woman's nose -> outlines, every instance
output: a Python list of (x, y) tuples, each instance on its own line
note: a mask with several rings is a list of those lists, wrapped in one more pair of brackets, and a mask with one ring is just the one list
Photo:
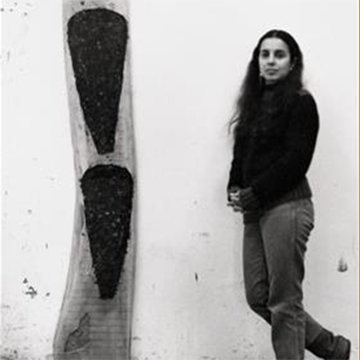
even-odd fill
[(275, 56), (270, 54), (268, 57), (268, 63), (272, 64), (273, 63), (275, 62)]

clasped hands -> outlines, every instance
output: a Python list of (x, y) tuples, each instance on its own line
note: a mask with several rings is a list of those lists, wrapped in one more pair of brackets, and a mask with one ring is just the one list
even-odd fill
[(238, 187), (231, 187), (228, 191), (228, 206), (231, 206), (235, 212), (240, 212), (242, 213), (248, 211), (253, 211), (259, 208), (260, 205), (258, 200), (253, 192), (251, 187), (246, 188), (242, 189)]

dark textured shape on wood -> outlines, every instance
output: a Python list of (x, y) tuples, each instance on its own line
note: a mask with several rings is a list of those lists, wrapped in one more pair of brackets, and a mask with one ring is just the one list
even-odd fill
[(128, 245), (128, 241), (130, 237), (130, 226), (132, 209), (133, 189), (133, 179), (129, 171), (123, 167), (111, 165), (98, 165), (87, 170), (81, 180), (81, 186), (84, 197), (86, 226), (90, 243), (90, 247), (95, 274), (100, 293), (101, 299), (109, 299), (115, 296)]
[(128, 34), (128, 27), (126, 19), (122, 15), (110, 10), (98, 8), (80, 11), (71, 17), (68, 23), (68, 40), (78, 93), (85, 120), (99, 154), (113, 152), (114, 148), (116, 127), (123, 80), (123, 74)]
[(81, 319), (78, 328), (69, 334), (65, 343), (64, 350), (65, 353), (80, 349), (87, 345), (90, 341), (90, 316), (86, 313)]

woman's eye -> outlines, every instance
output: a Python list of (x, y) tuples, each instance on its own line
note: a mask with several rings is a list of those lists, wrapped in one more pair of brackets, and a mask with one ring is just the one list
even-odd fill
[(286, 56), (285, 52), (281, 51), (280, 52), (276, 52), (275, 55), (277, 58), (284, 58)]

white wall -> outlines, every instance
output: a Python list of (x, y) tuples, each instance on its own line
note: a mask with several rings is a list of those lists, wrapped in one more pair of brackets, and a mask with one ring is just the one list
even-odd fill
[[(251, 52), (259, 37), (270, 28), (282, 28), (291, 32), (301, 45), (305, 59), (305, 75), (308, 86), (316, 98), (321, 116), (321, 129), (316, 153), (310, 173), (314, 196), (317, 224), (309, 245), (305, 286), (305, 302), (311, 313), (334, 331), (344, 333), (353, 340), (356, 356), (358, 344), (358, 105), (358, 5), (356, 0), (317, 1), (233, 0), (132, 0), (131, 5), (131, 30), (139, 200), (138, 207), (138, 257), (134, 327), (134, 360), (268, 359), (272, 357), (268, 326), (249, 311), (244, 298), (241, 262), (241, 219), (227, 208), (225, 190), (231, 157), (231, 140), (226, 127)], [(60, 0), (3, 1), (3, 92), (3, 187), (2, 296), (3, 326), (2, 337), (4, 354), (21, 359), (43, 359), (49, 353), (66, 281), (73, 224), (74, 178), (63, 56), (61, 7)], [(337, 270), (340, 257), (349, 265), (346, 273)], [(38, 292), (31, 296), (30, 285)]]

